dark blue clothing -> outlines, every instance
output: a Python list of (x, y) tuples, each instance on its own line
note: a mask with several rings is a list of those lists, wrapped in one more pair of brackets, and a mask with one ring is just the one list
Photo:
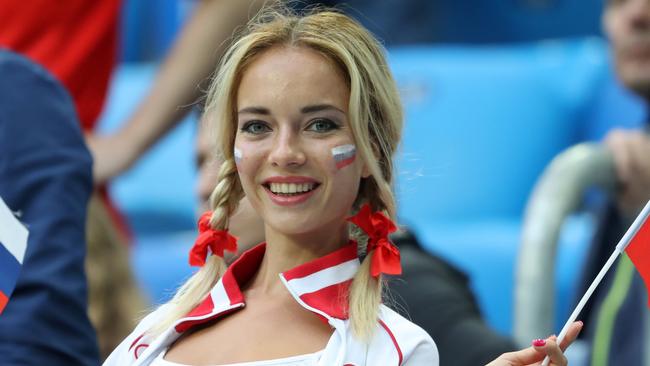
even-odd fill
[[(644, 326), (644, 318), (647, 311), (645, 289), (643, 281), (636, 270), (632, 268), (633, 272), (631, 282), (623, 282), (623, 287), (617, 290), (624, 292), (624, 301), (616, 308), (609, 346), (607, 365), (644, 366), (645, 346), (648, 342), (647, 335)], [(583, 290), (578, 292), (581, 296), (586, 290), (609, 257), (631, 223), (622, 219), (612, 203), (608, 203), (593, 242), (586, 265), (585, 275), (583, 279)], [(623, 270), (620, 266), (620, 257), (605, 276), (579, 318), (583, 320), (585, 324), (581, 336), (588, 340), (592, 348), (591, 354), (593, 359), (593, 348), (596, 335), (596, 331), (599, 326), (598, 316), (605, 300), (612, 290), (617, 272)]]
[(86, 207), (92, 188), (92, 159), (84, 143), (72, 100), (60, 84), (42, 68), (20, 56), (0, 49), (0, 195), (12, 210), (21, 213), (21, 219), (29, 229), (28, 245), (21, 274), (8, 304), (0, 318), (0, 365), (98, 365), (99, 361), (96, 337), (87, 315), (87, 291), (84, 268)]
[(518, 348), (513, 341), (490, 328), (483, 318), (479, 306), (469, 285), (469, 280), (465, 274), (443, 259), (424, 251), (413, 234), (406, 232), (401, 232), (391, 237), (400, 250), (403, 274), (389, 282), (389, 293), (395, 302), (388, 302), (389, 306), (421, 327), (435, 340), (440, 356), (440, 365), (469, 366), (485, 365), (503, 353), (512, 351)]

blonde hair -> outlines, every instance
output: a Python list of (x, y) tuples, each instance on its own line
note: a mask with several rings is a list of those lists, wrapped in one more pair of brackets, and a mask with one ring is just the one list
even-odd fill
[[(319, 52), (339, 68), (346, 77), (350, 88), (349, 119), (358, 154), (368, 167), (371, 176), (362, 180), (354, 209), (367, 202), (375, 210), (384, 210), (391, 218), (395, 218), (395, 205), (392, 190), (392, 158), (400, 138), (402, 123), (402, 110), (396, 86), (386, 61), (383, 48), (373, 36), (359, 24), (347, 16), (332, 10), (313, 9), (306, 15), (296, 15), (286, 8), (274, 7), (263, 11), (250, 22), (243, 35), (235, 41), (226, 53), (208, 92), (206, 111), (215, 127), (219, 155), (224, 159), (218, 177), (218, 184), (211, 196), (211, 204), (214, 211), (210, 224), (216, 229), (227, 229), (230, 215), (235, 211), (243, 193), (234, 162), (233, 152), (237, 121), (236, 108), (237, 88), (245, 70), (263, 52), (277, 46), (305, 47)], [(372, 253), (368, 253), (352, 283), (349, 301), (349, 314), (355, 334), (363, 340), (370, 337), (377, 323), (378, 308), (382, 298), (382, 279), (372, 277), (369, 270)], [(225, 270), (223, 259), (213, 255), (207, 263), (183, 286), (172, 300), (175, 309), (156, 329), (163, 330), (190, 311), (205, 297)], [(365, 252), (366, 239), (360, 238), (359, 252)]]

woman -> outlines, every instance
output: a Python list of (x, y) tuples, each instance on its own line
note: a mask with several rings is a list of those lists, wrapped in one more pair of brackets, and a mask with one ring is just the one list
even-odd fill
[[(400, 274), (399, 254), (386, 237), (396, 228), (389, 218), (394, 216), (395, 206), (391, 190), (392, 156), (399, 141), (402, 119), (399, 98), (380, 45), (368, 32), (350, 18), (335, 12), (319, 12), (300, 17), (269, 11), (260, 16), (229, 50), (210, 89), (206, 111), (214, 124), (223, 161), (211, 199), (212, 210), (199, 219), (200, 234), (190, 254), (190, 263), (202, 268), (182, 287), (172, 301), (149, 315), (106, 361), (106, 365), (438, 365), (436, 344), (424, 331), (381, 304), (383, 274)], [(226, 269), (223, 259), (224, 250), (236, 251), (236, 240), (228, 233), (229, 221), (244, 193), (264, 222), (266, 242), (248, 251)], [(549, 354), (556, 365), (564, 364), (562, 352), (551, 338), (545, 345), (501, 357), (494, 365), (519, 365), (516, 357), (529, 357), (531, 364)], [(350, 238), (350, 225), (365, 233)], [(360, 263), (357, 253), (367, 253)]]

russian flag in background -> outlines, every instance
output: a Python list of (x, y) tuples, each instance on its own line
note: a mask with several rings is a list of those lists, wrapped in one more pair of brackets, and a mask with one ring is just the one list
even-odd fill
[[(631, 234), (628, 245), (624, 248), (626, 253), (635, 266), (637, 270), (640, 274), (645, 284), (647, 291), (650, 291), (650, 207), (650, 202), (648, 202), (638, 217), (633, 225), (637, 224), (638, 228), (633, 232)], [(648, 306), (650, 307), (650, 296), (649, 298)]]
[(17, 220), (0, 196), (0, 313), (2, 313), (16, 284), (22, 265), (27, 245), (28, 230)]

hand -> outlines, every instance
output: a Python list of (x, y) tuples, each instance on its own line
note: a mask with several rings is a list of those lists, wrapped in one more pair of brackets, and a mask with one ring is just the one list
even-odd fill
[(605, 139), (605, 144), (611, 151), (614, 157), (615, 166), (617, 177), (621, 187), (617, 195), (617, 204), (619, 209), (623, 215), (629, 218), (635, 218), (641, 209), (650, 198), (650, 135), (639, 130), (624, 130), (618, 129), (608, 133)]
[(562, 343), (558, 346), (556, 337), (552, 336), (544, 340), (535, 340), (531, 347), (518, 351), (506, 353), (502, 355), (486, 366), (517, 366), (540, 365), (545, 357), (549, 355), (550, 361), (550, 366), (567, 366), (568, 362), (563, 352), (576, 338), (583, 326), (582, 322), (574, 322), (569, 329)]
[(103, 136), (87, 134), (85, 138), (94, 160), (93, 167), (93, 176), (95, 185), (100, 185), (127, 170), (135, 162), (137, 155), (124, 138), (117, 134), (113, 135)]

